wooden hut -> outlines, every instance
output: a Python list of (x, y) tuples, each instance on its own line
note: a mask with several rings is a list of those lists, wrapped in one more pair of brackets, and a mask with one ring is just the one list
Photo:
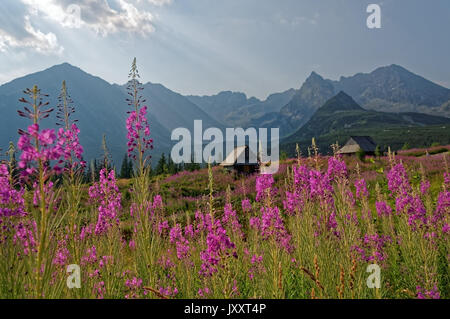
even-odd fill
[(377, 146), (373, 139), (369, 136), (351, 136), (349, 140), (347, 142), (338, 152), (338, 154), (347, 155), (352, 155), (356, 154), (359, 150), (363, 150), (366, 155), (374, 155), (375, 153), (376, 146)]
[(259, 167), (259, 162), (257, 157), (249, 148), (249, 146), (239, 146), (241, 147), (236, 147), (233, 151), (229, 153), (225, 159), (220, 165), (230, 171), (234, 171), (238, 173), (250, 174), (258, 171)]

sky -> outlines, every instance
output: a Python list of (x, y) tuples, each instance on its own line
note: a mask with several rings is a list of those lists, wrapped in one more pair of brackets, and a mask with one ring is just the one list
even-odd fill
[[(112, 83), (125, 84), (133, 57), (136, 57), (143, 82), (159, 83), (184, 95), (212, 95), (224, 90), (238, 91), (262, 99), (273, 93), (299, 87), (312, 71), (334, 80), (360, 72), (370, 72), (381, 66), (396, 64), (450, 89), (450, 1), (445, 0), (308, 0), (68, 0), (0, 0), (0, 85), (18, 77), (45, 69), (53, 65), (67, 62)], [(381, 29), (369, 29), (365, 23), (369, 15), (366, 11), (368, 4), (378, 4), (381, 9)]]

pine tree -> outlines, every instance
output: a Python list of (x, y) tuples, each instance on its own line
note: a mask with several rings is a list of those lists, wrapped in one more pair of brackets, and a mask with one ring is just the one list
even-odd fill
[(177, 173), (178, 171), (178, 167), (173, 161), (169, 155), (168, 159), (167, 168), (169, 174), (173, 175)]
[(106, 136), (107, 135), (103, 134), (102, 142), (103, 158), (103, 163), (102, 168), (106, 168), (109, 171), (112, 167), (112, 159), (110, 154), (109, 149), (107, 145)]
[(129, 178), (133, 177), (134, 173), (134, 164), (131, 158), (130, 158), (128, 162), (128, 175), (131, 177)]
[(155, 170), (155, 175), (161, 175), (167, 173), (168, 171), (165, 154), (163, 153), (161, 156), (161, 158), (159, 160)]
[(89, 183), (91, 179), (92, 174), (90, 162), (89, 165), (86, 165), (86, 170), (85, 170), (83, 182), (85, 183)]
[(380, 145), (377, 145), (375, 151), (375, 156), (377, 157), (381, 157), (383, 154), (382, 150)]
[(17, 165), (16, 154), (16, 149), (14, 143), (10, 141), (8, 150), (9, 162), (9, 170), (10, 174), (11, 182), (14, 185), (19, 176), (19, 170)]
[(120, 174), (121, 179), (122, 178), (130, 178), (130, 170), (128, 156), (125, 152), (124, 158), (122, 162)]
[(93, 184), (96, 180), (97, 172), (97, 166), (95, 158), (93, 161), (92, 159), (90, 165), (90, 169), (91, 177), (90, 175), (91, 181)]

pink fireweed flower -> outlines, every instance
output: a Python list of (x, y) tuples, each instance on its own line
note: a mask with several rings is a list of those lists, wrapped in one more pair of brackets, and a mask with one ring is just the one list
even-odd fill
[(211, 227), (212, 221), (211, 215), (209, 214), (204, 214), (200, 211), (196, 211), (195, 216), (195, 223), (196, 225), (194, 233), (197, 235), (204, 231), (207, 231), (209, 226), (210, 227)]
[(446, 190), (450, 189), (450, 173), (448, 172), (444, 172), (444, 188), (448, 189)]
[(242, 227), (237, 216), (237, 215), (236, 211), (232, 209), (232, 205), (229, 203), (227, 203), (224, 208), (224, 213), (222, 219), (222, 224), (225, 225), (229, 225), (234, 233), (238, 234), (239, 236), (243, 237), (244, 235), (242, 231)]
[(186, 259), (190, 257), (190, 249), (189, 242), (187, 239), (183, 238), (183, 240), (180, 240), (176, 242), (176, 250), (178, 259), (181, 260)]
[(31, 253), (37, 253), (37, 243), (35, 238), (39, 238), (36, 236), (37, 232), (37, 225), (35, 221), (32, 221), (25, 221), (18, 224), (16, 228), (16, 232), (13, 237), (13, 244), (19, 244), (23, 249), (23, 254), (27, 256)]
[(247, 213), (251, 211), (252, 207), (252, 206), (249, 199), (246, 198), (241, 201), (241, 203), (242, 209), (244, 213)]
[(293, 215), (298, 211), (296, 210), (301, 211), (303, 207), (304, 201), (301, 195), (296, 191), (292, 192), (286, 191), (285, 193), (286, 197), (286, 200), (283, 200), (283, 206), (286, 211), (287, 215)]
[(169, 225), (168, 221), (166, 220), (163, 221), (158, 223), (158, 232), (161, 236), (162, 235), (170, 228)]
[(198, 291), (198, 295), (201, 297), (205, 297), (210, 294), (210, 291), (208, 287), (206, 287), (202, 289), (200, 288)]
[(369, 195), (367, 188), (366, 182), (364, 179), (360, 179), (355, 182), (356, 193), (356, 197), (359, 198), (367, 198)]
[(347, 189), (344, 194), (344, 198), (348, 205), (352, 208), (354, 208), (356, 204), (356, 201), (353, 192), (351, 190)]
[[(44, 202), (46, 203), (46, 207), (49, 208), (51, 202), (52, 206), (53, 204), (53, 208), (56, 212), (57, 209), (58, 199), (55, 198), (55, 193), (53, 190), (53, 186), (54, 186), (52, 181), (48, 181), (44, 186)], [(33, 184), (33, 206), (38, 207), (42, 198), (40, 192), (39, 185), (36, 181)]]
[(327, 226), (328, 230), (332, 231), (335, 236), (339, 238), (340, 236), (340, 232), (336, 229), (338, 228), (338, 224), (336, 218), (336, 211), (335, 213), (334, 209), (328, 217)]
[(181, 240), (183, 237), (181, 228), (180, 224), (176, 224), (173, 228), (171, 228), (169, 233), (170, 241), (171, 243), (175, 243), (177, 240)]
[(83, 148), (80, 143), (78, 135), (80, 131), (75, 123), (73, 123), (69, 130), (65, 130), (61, 127), (58, 131), (58, 142), (61, 146), (63, 150), (63, 155), (62, 153), (63, 158), (67, 163), (71, 162), (72, 168), (74, 168), (78, 165), (85, 166), (85, 162), (82, 160)]
[(162, 256), (161, 257), (158, 261), (158, 264), (162, 266), (163, 269), (167, 270), (172, 268), (176, 266), (175, 265), (171, 260), (170, 258), (171, 252), (170, 248), (169, 250), (167, 250), (166, 254)]
[(250, 227), (255, 229), (258, 230), (260, 229), (261, 221), (262, 220), (258, 217), (251, 217), (249, 220)]
[(359, 246), (355, 245), (350, 248), (354, 251), (359, 253), (360, 257), (363, 261), (370, 262), (383, 262), (387, 258), (387, 254), (385, 253), (384, 249), (387, 244), (392, 242), (391, 237), (386, 235), (380, 235), (376, 233), (371, 235), (369, 234), (364, 235), (364, 237), (361, 241), (361, 245)]
[(5, 217), (20, 216), (18, 217), (26, 216), (24, 196), (25, 191), (22, 187), (18, 190), (13, 187), (10, 182), (10, 176), (9, 171), (7, 166), (1, 163), (0, 168), (0, 225), (2, 224), (1, 220)]
[(439, 193), (436, 206), (436, 208), (433, 213), (431, 220), (433, 224), (439, 224), (443, 221), (450, 215), (450, 190), (445, 190)]
[(240, 295), (239, 288), (237, 282), (238, 281), (234, 279), (233, 282), (232, 291), (231, 295), (234, 296), (238, 296)]
[(190, 238), (194, 238), (195, 233), (194, 232), (194, 228), (192, 224), (189, 224), (185, 226), (184, 230), (185, 236)]
[(79, 237), (80, 240), (83, 241), (88, 238), (92, 236), (93, 232), (93, 230), (94, 226), (92, 224), (88, 224), (90, 225), (82, 226), (81, 229)]
[(426, 209), (423, 203), (420, 198), (421, 197), (416, 196), (413, 200), (412, 205), (409, 210), (409, 215), (408, 222), (409, 224), (412, 228), (414, 231), (417, 227), (419, 222), (420, 222), (419, 226), (424, 225), (422, 226), (426, 226), (427, 224)]
[(416, 294), (418, 299), (440, 299), (440, 294), (438, 290), (436, 285), (434, 285), (433, 289), (429, 290), (427, 290), (418, 285), (416, 288)]
[(130, 158), (137, 159), (136, 155), (138, 143), (141, 143), (141, 149), (140, 151), (142, 155), (149, 149), (153, 149), (153, 139), (149, 137), (150, 133), (149, 125), (146, 117), (147, 111), (147, 107), (143, 106), (138, 112), (134, 111), (131, 111), (127, 120), (126, 123), (128, 143), (127, 142), (128, 150), (128, 154)]
[(105, 284), (104, 281), (100, 281), (100, 282), (94, 284), (93, 290), (93, 294), (99, 299), (103, 299), (106, 292)]
[(291, 245), (291, 236), (288, 232), (284, 225), (284, 223), (280, 213), (278, 207), (270, 208), (262, 207), (261, 210), (262, 215), (260, 221), (256, 222), (254, 219), (251, 223), (258, 224), (259, 222), (259, 229), (261, 237), (265, 240), (274, 239), (280, 247), (285, 249), (287, 252), (291, 252), (293, 247)]
[(65, 266), (71, 256), (69, 251), (67, 248), (67, 244), (65, 240), (62, 240), (58, 242), (58, 248), (56, 252), (55, 256), (53, 259), (53, 264), (61, 266)]
[(308, 188), (309, 188), (309, 168), (305, 165), (303, 165), (299, 167), (293, 167), (294, 173), (294, 180), (295, 184), (301, 188), (305, 187)]
[(256, 201), (260, 201), (261, 200), (267, 196), (267, 190), (271, 191), (270, 190), (274, 182), (273, 176), (270, 174), (262, 174), (256, 177), (256, 190), (257, 194), (256, 197)]
[(168, 287), (160, 287), (159, 290), (160, 294), (167, 297), (173, 297), (177, 295), (179, 291), (178, 290), (176, 287), (166, 286)]
[(220, 265), (220, 261), (224, 258), (231, 257), (229, 256), (237, 257), (235, 249), (235, 244), (231, 240), (222, 226), (220, 220), (215, 220), (213, 224), (208, 224), (208, 233), (206, 238), (207, 248), (200, 253), (200, 257), (202, 261), (201, 270), (199, 271), (200, 275), (206, 276), (210, 276), (217, 272)]
[(446, 222), (442, 228), (442, 232), (445, 234), (449, 234), (450, 232), (450, 224), (447, 223)]
[(82, 266), (90, 264), (93, 264), (97, 262), (97, 254), (96, 247), (95, 245), (90, 248), (87, 249), (86, 253), (87, 254), (83, 256), (81, 260), (81, 264)]
[(408, 224), (411, 226), (412, 230), (416, 230), (418, 226), (419, 227), (426, 226), (428, 222), (426, 215), (426, 209), (424, 205), (419, 196), (413, 196), (406, 194), (398, 194), (396, 200), (396, 208), (397, 214), (404, 213), (408, 214)]
[(153, 199), (153, 208), (155, 209), (159, 207), (162, 207), (163, 205), (162, 199), (161, 195), (157, 194), (159, 195), (155, 195)]
[(176, 224), (170, 231), (169, 234), (170, 242), (176, 244), (176, 250), (178, 259), (182, 260), (190, 257), (190, 249), (189, 242), (183, 235), (182, 230), (180, 224)]
[(102, 169), (100, 172), (100, 181), (95, 183), (89, 189), (89, 195), (92, 202), (97, 205), (98, 213), (98, 218), (94, 233), (97, 235), (104, 233), (112, 226), (119, 223), (118, 214), (121, 209), (121, 194), (116, 184), (115, 173), (113, 169), (107, 174), (107, 169)]
[(102, 268), (107, 267), (105, 266), (109, 265), (113, 264), (114, 257), (112, 256), (102, 256), (99, 262), (99, 267)]
[(253, 254), (250, 261), (252, 266), (250, 268), (248, 272), (249, 276), (250, 279), (253, 280), (256, 274), (264, 273), (266, 270), (263, 264), (263, 256), (261, 255), (257, 255)]
[(403, 164), (400, 163), (396, 165), (387, 173), (388, 184), (388, 188), (393, 194), (400, 193), (410, 192), (411, 188), (406, 171), (403, 165)]
[(88, 273), (88, 277), (91, 278), (101, 278), (101, 274), (99, 269), (94, 269), (93, 271)]
[[(294, 186), (292, 190), (287, 190), (285, 193), (286, 198), (283, 202), (283, 205), (288, 215), (294, 215), (297, 211), (301, 212), (304, 204), (307, 199), (318, 199), (325, 202), (332, 200), (333, 199), (329, 197), (328, 190), (332, 189), (328, 176), (324, 176), (319, 172), (309, 169), (307, 166), (303, 165), (298, 167), (293, 166), (294, 178)], [(324, 181), (321, 182), (322, 177), (324, 177)], [(325, 189), (321, 190), (322, 186)]]
[(396, 202), (396, 210), (397, 214), (400, 214), (408, 210), (409, 206), (411, 205), (413, 201), (413, 197), (410, 195), (406, 193), (400, 193), (402, 194), (398, 194), (395, 200)]
[(430, 187), (430, 182), (426, 180), (425, 180), (421, 182), (420, 187), (420, 192), (423, 194), (421, 195), (425, 195), (428, 191)]
[(315, 170), (309, 170), (309, 192), (311, 200), (317, 200), (324, 206), (332, 207), (334, 204), (334, 200), (332, 195), (334, 190), (333, 189), (330, 178), (327, 174), (323, 174), (319, 171)]
[(347, 169), (346, 165), (344, 161), (340, 160), (340, 158), (330, 157), (328, 160), (328, 166), (327, 175), (331, 178), (335, 180), (339, 180), (344, 178), (347, 177)]
[(40, 160), (44, 164), (46, 170), (52, 169), (57, 172), (58, 172), (62, 169), (57, 162), (53, 167), (50, 167), (50, 162), (59, 160), (63, 153), (63, 149), (61, 144), (57, 139), (56, 135), (53, 129), (45, 129), (41, 131), (38, 124), (33, 124), (28, 127), (28, 132), (22, 132), (18, 142), (18, 148), (22, 151), (18, 165), (22, 169), (21, 174), (25, 177), (35, 173)]
[(392, 215), (392, 209), (386, 202), (382, 201), (383, 202), (376, 202), (376, 210), (379, 217)]
[(127, 279), (125, 283), (125, 285), (129, 290), (129, 294), (128, 292), (125, 296), (126, 299), (134, 299), (139, 297), (140, 293), (140, 292), (143, 288), (142, 289), (142, 284), (143, 280), (139, 278), (133, 277), (132, 280)]

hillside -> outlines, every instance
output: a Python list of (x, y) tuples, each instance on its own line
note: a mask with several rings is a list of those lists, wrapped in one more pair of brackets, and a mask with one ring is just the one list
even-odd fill
[(437, 142), (444, 145), (450, 143), (450, 119), (424, 114), (411, 112), (401, 113), (390, 113), (370, 111), (362, 108), (348, 95), (342, 91), (322, 105), (305, 125), (296, 132), (282, 141), (282, 149), (292, 156), (295, 151), (295, 144), (299, 143), (304, 150), (311, 144), (311, 139), (315, 137), (321, 151), (328, 154), (331, 150), (330, 145), (337, 142), (342, 146), (351, 135), (371, 135), (377, 143), (385, 147), (389, 146), (397, 150), (405, 143), (419, 147), (425, 147)]
[(412, 112), (404, 113), (390, 113), (365, 110), (360, 106), (348, 95), (342, 91), (326, 102), (323, 106), (319, 108), (307, 123), (296, 132), (290, 136), (286, 138), (286, 141), (297, 141), (334, 133), (346, 130), (351, 130), (356, 131), (359, 129), (383, 129), (395, 126), (420, 126), (446, 124), (450, 123), (450, 119), (447, 118)]

